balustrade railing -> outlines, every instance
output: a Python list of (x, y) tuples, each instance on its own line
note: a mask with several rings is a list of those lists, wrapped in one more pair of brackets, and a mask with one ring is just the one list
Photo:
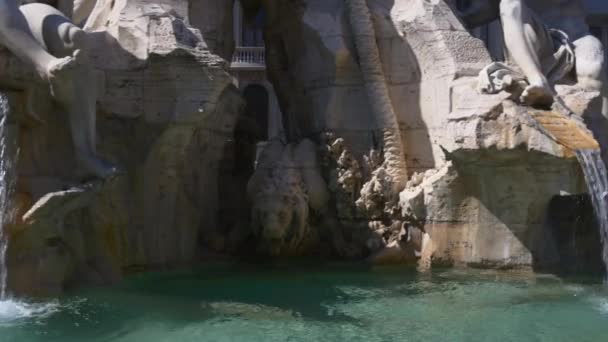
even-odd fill
[(260, 69), (264, 69), (266, 67), (265, 56), (265, 47), (236, 47), (234, 52), (233, 57), (231, 64), (232, 69), (233, 68)]

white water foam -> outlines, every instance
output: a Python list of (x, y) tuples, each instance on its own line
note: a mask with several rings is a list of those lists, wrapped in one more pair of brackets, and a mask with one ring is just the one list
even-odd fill
[(595, 294), (586, 297), (585, 300), (593, 309), (597, 311), (603, 315), (608, 316), (608, 297), (603, 296), (601, 295)]
[(604, 298), (600, 299), (599, 299), (597, 304), (598, 308), (599, 311), (603, 314), (608, 315), (608, 299)]
[(58, 302), (38, 303), (28, 303), (10, 299), (8, 300), (0, 301), (0, 326), (13, 325), (25, 320), (32, 319), (41, 319), (46, 318), (60, 310), (60, 306)]

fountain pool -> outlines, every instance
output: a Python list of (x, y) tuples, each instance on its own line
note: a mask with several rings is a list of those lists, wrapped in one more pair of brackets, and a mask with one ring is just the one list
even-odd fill
[(165, 274), (151, 274), (132, 277), (117, 287), (80, 292), (51, 302), (34, 304), (14, 303), (9, 307), (4, 302), (0, 308), (0, 340), (24, 342), (79, 341), (326, 341), (605, 341), (608, 323), (608, 292), (599, 277), (582, 285), (563, 281), (548, 277), (506, 276), (499, 273), (450, 270), (421, 275), (401, 269), (363, 270), (341, 269), (291, 270), (240, 267)]

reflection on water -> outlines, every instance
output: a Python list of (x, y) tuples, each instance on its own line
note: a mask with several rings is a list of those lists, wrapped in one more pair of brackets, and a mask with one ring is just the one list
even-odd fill
[[(594, 284), (578, 285), (553, 279), (511, 278), (449, 271), (421, 276), (400, 270), (368, 271), (320, 271), (302, 270), (298, 271), (225, 269), (176, 274), (156, 274), (134, 277), (116, 288), (88, 291), (48, 304), (23, 306), (26, 310), (0, 306), (0, 341), (146, 341), (447, 341), (604, 341), (608, 322), (608, 294), (600, 279)], [(11, 320), (12, 315), (20, 318)]]

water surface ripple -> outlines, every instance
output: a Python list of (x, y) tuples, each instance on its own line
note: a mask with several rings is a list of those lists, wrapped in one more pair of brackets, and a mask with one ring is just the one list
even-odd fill
[(550, 278), (513, 278), (477, 273), (445, 271), (423, 276), (397, 269), (369, 271), (339, 270), (320, 270), (233, 269), (164, 274), (151, 274), (132, 277), (116, 288), (91, 290), (47, 303), (27, 304), (16, 302), (0, 305), (0, 341), (36, 342), (41, 341), (143, 341), (147, 342), (178, 341), (458, 341), (605, 341), (608, 335), (608, 293), (601, 280), (583, 285)]

